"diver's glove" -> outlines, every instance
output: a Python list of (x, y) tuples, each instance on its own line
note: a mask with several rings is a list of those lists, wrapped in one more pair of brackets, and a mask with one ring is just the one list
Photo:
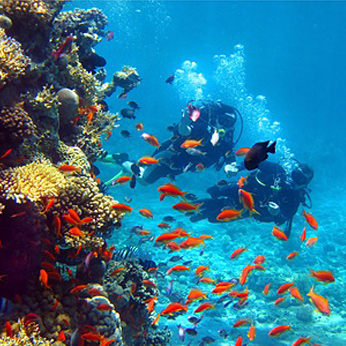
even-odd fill
[(231, 177), (236, 175), (239, 171), (239, 169), (236, 162), (233, 162), (230, 164), (225, 165), (224, 170), (227, 176), (227, 177)]
[(182, 136), (189, 136), (191, 132), (191, 128), (189, 125), (191, 121), (189, 116), (184, 112), (181, 120), (178, 126), (178, 133)]

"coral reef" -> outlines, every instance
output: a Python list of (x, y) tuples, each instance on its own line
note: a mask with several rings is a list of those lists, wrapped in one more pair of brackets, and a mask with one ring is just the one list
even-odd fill
[(22, 49), (21, 44), (14, 39), (7, 36), (4, 29), (0, 28), (0, 89), (4, 87), (8, 83), (24, 75), (29, 64), (31, 60), (26, 56), (25, 56)]

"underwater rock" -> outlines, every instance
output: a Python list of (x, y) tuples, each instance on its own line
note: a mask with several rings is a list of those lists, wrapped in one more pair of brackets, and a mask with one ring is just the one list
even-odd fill
[(2, 28), (6, 30), (10, 28), (11, 28), (12, 24), (12, 20), (8, 17), (4, 15), (0, 15), (0, 28)]
[(308, 305), (304, 304), (306, 305), (299, 306), (296, 310), (296, 315), (297, 319), (301, 321), (306, 323), (314, 321), (313, 320), (313, 313), (314, 309), (312, 306)]
[(70, 123), (77, 116), (79, 103), (79, 97), (77, 93), (72, 90), (67, 88), (63, 88), (57, 93), (58, 97), (58, 101), (60, 102), (59, 108), (59, 112), (60, 122), (63, 124)]

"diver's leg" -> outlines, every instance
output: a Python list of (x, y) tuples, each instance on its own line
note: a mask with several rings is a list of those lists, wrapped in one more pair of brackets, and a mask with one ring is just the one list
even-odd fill
[(193, 203), (204, 203), (200, 206), (199, 211), (199, 213), (195, 213), (195, 214), (191, 216), (190, 220), (193, 222), (196, 222), (204, 219), (208, 219), (208, 221), (214, 223), (219, 222), (216, 218), (220, 213), (221, 212), (223, 207), (229, 204), (229, 203), (228, 199), (222, 198), (217, 199), (209, 198), (207, 199), (197, 200), (197, 201)]

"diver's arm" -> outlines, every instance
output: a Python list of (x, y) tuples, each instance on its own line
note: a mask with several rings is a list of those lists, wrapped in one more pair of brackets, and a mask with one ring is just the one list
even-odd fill
[(104, 184), (109, 187), (113, 185), (111, 184), (116, 180), (122, 175), (124, 174), (124, 169), (121, 169), (116, 175), (106, 182)]

